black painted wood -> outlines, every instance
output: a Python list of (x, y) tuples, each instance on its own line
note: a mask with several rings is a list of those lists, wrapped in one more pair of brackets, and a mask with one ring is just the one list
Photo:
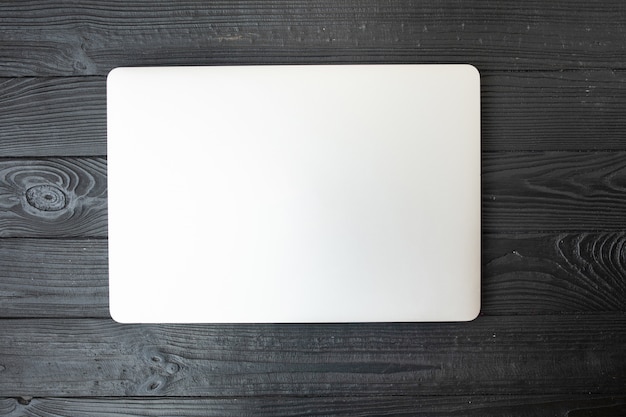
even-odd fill
[(396, 396), (358, 397), (272, 397), (242, 398), (99, 398), (81, 399), (70, 398), (16, 399), (12, 398), (0, 399), (0, 417), (18, 417), (22, 416), (43, 417), (71, 416), (76, 417), (158, 416), (168, 415), (185, 416), (263, 416), (352, 416), (356, 417), (379, 416), (469, 416), (481, 417), (496, 416), (522, 417), (541, 416), (572, 417), (620, 417), (626, 415), (626, 396), (554, 395), (526, 396), (513, 395), (512, 396), (434, 396), (418, 397)]
[[(482, 315), (515, 315), (593, 312), (626, 312), (626, 283), (623, 278), (626, 274), (626, 232), (613, 233), (597, 233), (519, 234), (508, 235), (488, 234), (483, 237), (483, 286)], [(0, 239), (0, 317), (94, 317), (109, 318), (108, 305), (107, 240), (9, 239)]]
[(381, 62), (471, 62), (484, 69), (624, 68), (626, 63), (623, 20), (625, 11), (623, 2), (615, 0), (599, 4), (582, 1), (554, 2), (531, 1), (525, 3), (489, 1), (366, 1), (247, 1), (234, 3), (194, 1), (149, 4), (141, 1), (79, 2), (21, 1), (0, 2), (0, 21), (3, 56), (0, 66), (0, 76), (104, 74), (114, 66), (170, 64)]
[(483, 155), (482, 185), (483, 213), (483, 231), (490, 232), (575, 231), (620, 231), (626, 229), (626, 152), (516, 152), (512, 153), (488, 153)]
[[(483, 151), (536, 150), (626, 150), (623, 134), (626, 125), (626, 71), (535, 72), (495, 72), (487, 71), (482, 73), (482, 137)], [(0, 152), (1, 156), (86, 156), (106, 154), (106, 77), (97, 77), (9, 78), (0, 81)]]
[(6, 396), (236, 396), (283, 395), (332, 396), (528, 394), (623, 394), (626, 387), (626, 313), (599, 315), (567, 315), (500, 317), (481, 317), (470, 323), (451, 323), (284, 325), (120, 325), (108, 320), (4, 320), (0, 334), (1, 368), (0, 391)]
[(626, 112), (626, 71), (570, 71), (548, 72), (538, 71), (498, 73), (484, 70), (481, 75), (482, 107), (482, 139), (483, 151), (556, 150), (625, 150)]
[(0, 233), (0, 237), (31, 237), (35, 236), (54, 237), (107, 237), (107, 203), (106, 158), (51, 158), (36, 160), (26, 159), (0, 160)]
[(104, 77), (69, 77), (41, 78), (24, 77), (0, 79), (0, 156), (51, 156), (106, 155), (106, 82)]
[[(326, 1), (160, 2), (11, 0), (0, 3), (0, 144), (0, 318), (0, 396), (25, 397), (0, 399), (0, 416), (109, 415), (399, 415), (621, 416), (625, 414), (624, 223), (625, 118), (626, 6), (617, 0), (600, 3), (582, 2), (419, 1)], [(370, 63), (469, 62), (481, 69), (483, 110), (483, 316), (469, 324), (259, 326), (123, 326), (106, 318), (106, 188), (105, 75), (110, 68), (124, 65), (298, 63)], [(451, 262), (459, 248), (451, 241)], [(151, 209), (155, 202), (138, 200)]]
[(482, 311), (486, 314), (543, 314), (551, 312), (602, 311), (626, 311), (626, 234), (622, 232), (610, 233), (582, 233), (490, 235), (483, 236), (483, 264)]
[[(620, 231), (626, 227), (626, 152), (517, 152), (513, 153), (487, 153), (483, 155), (483, 230), (490, 233), (548, 231)], [(0, 213), (0, 237), (106, 237), (106, 160), (102, 158), (52, 158), (36, 160), (26, 159), (0, 161), (0, 206), (6, 209)]]
[(109, 317), (108, 304), (108, 273), (107, 240), (98, 240), (19, 239), (0, 239), (0, 317)]

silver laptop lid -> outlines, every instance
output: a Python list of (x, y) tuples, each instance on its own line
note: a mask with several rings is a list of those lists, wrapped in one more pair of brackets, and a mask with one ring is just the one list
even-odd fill
[(347, 65), (339, 66), (271, 66), (116, 68), (107, 79), (110, 299), (111, 316), (117, 321), (178, 323), (205, 322), (366, 322), (389, 321), (460, 321), (473, 319), (480, 310), (480, 85), (477, 69), (468, 65)]

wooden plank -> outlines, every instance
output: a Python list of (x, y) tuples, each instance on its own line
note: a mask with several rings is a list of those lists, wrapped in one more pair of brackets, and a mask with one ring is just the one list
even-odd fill
[(549, 416), (573, 417), (578, 416), (626, 416), (626, 396), (582, 395), (541, 395), (533, 396), (513, 395), (509, 396), (437, 396), (419, 397), (415, 396), (329, 397), (184, 398), (70, 398), (0, 399), (0, 417), (17, 417), (21, 416), (42, 417), (70, 416), (109, 417), (134, 415), (151, 416), (176, 415), (181, 417), (190, 416), (240, 416), (244, 415), (267, 416), (323, 416), (348, 416), (359, 417), (388, 415), (392, 416), (426, 416), (441, 415), (530, 417)]
[[(621, 116), (626, 113), (626, 71), (545, 72), (484, 72), (481, 77), (482, 89), (482, 143), (484, 151), (533, 150), (579, 150), (626, 149), (623, 133), (626, 129), (626, 118)], [(0, 156), (85, 156), (106, 154), (106, 116), (105, 77), (89, 77), (17, 78), (0, 80)]]
[(51, 158), (36, 160), (24, 159), (0, 160), (0, 237), (34, 237), (38, 236), (53, 237), (107, 237), (107, 199), (106, 160), (102, 158)]
[(626, 232), (609, 233), (581, 233), (496, 235), (492, 234), (484, 235), (482, 248), (483, 262), (482, 313), (487, 314), (543, 314), (551, 312), (604, 311), (626, 311)]
[(483, 209), (483, 232), (576, 231), (620, 231), (626, 229), (626, 202), (624, 185), (626, 181), (626, 152), (513, 152), (509, 153), (483, 153), (482, 185)]
[(25, 78), (0, 79), (0, 156), (55, 156), (106, 155), (106, 95), (105, 78), (99, 77)]
[(140, 1), (104, 3), (93, 0), (52, 2), (44, 0), (28, 2), (13, 0), (0, 3), (0, 41), (3, 46), (3, 58), (0, 63), (0, 76), (104, 74), (114, 66), (175, 64), (380, 62), (471, 62), (483, 69), (507, 69), (624, 68), (626, 63), (623, 19), (625, 8), (623, 1), (613, 0), (597, 4), (582, 0), (546, 2), (535, 0), (523, 3), (474, 0), (460, 3), (454, 0), (419, 2), (365, 0), (321, 1), (310, 2), (250, 1), (231, 3), (192, 0), (173, 4), (159, 3), (147, 5)]
[[(493, 233), (547, 231), (617, 231), (626, 228), (626, 201), (623, 189), (626, 172), (626, 151), (612, 152), (504, 152), (483, 154), (483, 231)], [(22, 159), (16, 160), (0, 160), (0, 204), (5, 210), (0, 213), (0, 237), (106, 237), (106, 162), (104, 158), (52, 158), (39, 160)]]
[(108, 285), (107, 240), (15, 239), (0, 239), (0, 317), (109, 317), (108, 306)]
[(0, 390), (5, 396), (226, 396), (304, 395), (311, 396), (378, 395), (584, 394), (595, 393), (623, 395), (626, 385), (626, 313), (594, 315), (571, 315), (500, 317), (481, 317), (470, 323), (454, 323), (263, 325), (120, 325), (108, 320), (27, 320), (0, 320), (1, 379)]
[(556, 150), (625, 150), (626, 115), (626, 71), (592, 71), (534, 72), (498, 73), (487, 72), (481, 75), (482, 103), (482, 139), (483, 151)]
[[(483, 236), (483, 266), (482, 315), (500, 315), (626, 311), (625, 253), (626, 232), (611, 233), (582, 233), (524, 234), (508, 235), (488, 234)], [(108, 318), (108, 287), (107, 242), (102, 240), (12, 239), (0, 239), (0, 317), (93, 317)]]

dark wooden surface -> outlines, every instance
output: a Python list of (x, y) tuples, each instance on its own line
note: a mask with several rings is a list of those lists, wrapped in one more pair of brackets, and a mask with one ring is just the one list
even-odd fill
[(601, 417), (623, 417), (626, 413), (626, 396), (578, 395), (548, 395), (526, 396), (512, 395), (502, 396), (498, 395), (476, 396), (439, 396), (421, 397), (399, 396), (359, 397), (284, 397), (210, 398), (119, 398), (61, 399), (57, 398), (0, 400), (0, 412), (2, 416), (19, 417), (24, 415), (49, 417), (72, 416), (112, 417), (117, 416), (153, 416), (174, 415), (183, 417), (194, 416), (226, 417), (287, 415), (292, 416), (328, 416), (333, 415), (362, 417), (371, 416), (465, 416), (482, 417), (487, 415), (516, 417), (541, 416)]
[[(622, 2), (388, 1), (147, 2), (15, 1), (0, 2), (0, 416), (258, 415), (625, 416), (626, 406), (626, 5)], [(105, 83), (107, 70), (122, 65), (297, 63), (431, 63), (470, 62), (481, 70), (483, 159), (483, 300), (481, 317), (470, 323), (442, 323), (226, 326), (222, 325), (118, 325), (109, 318), (107, 304), (106, 116)], [(164, 200), (145, 195), (136, 202), (150, 210)], [(460, 249), (450, 242), (450, 262)]]
[(485, 316), (470, 325), (459, 323), (258, 325), (120, 325), (105, 319), (23, 319), (6, 321), (0, 339), (5, 355), (0, 390), (11, 397), (23, 395), (21, 386), (15, 384), (16, 379), (29, 388), (31, 396), (144, 396), (155, 395), (178, 396), (262, 396), (285, 395), (325, 396), (434, 395), (545, 394), (624, 394), (624, 376), (626, 369), (626, 315), (618, 313), (531, 316)]

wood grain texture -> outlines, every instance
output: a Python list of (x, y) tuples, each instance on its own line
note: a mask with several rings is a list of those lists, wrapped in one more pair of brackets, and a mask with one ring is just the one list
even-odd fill
[[(508, 235), (488, 234), (483, 236), (482, 315), (509, 315), (626, 311), (626, 232), (612, 233), (588, 233), (524, 234)], [(107, 242), (102, 240), (10, 239), (0, 239), (0, 317), (93, 317), (108, 318), (108, 283)]]
[[(235, 2), (191, 0), (178, 2), (9, 0), (0, 2), (0, 78), (0, 107), (0, 203), (0, 317), (0, 347), (0, 416), (243, 415), (379, 415), (626, 416), (626, 335), (624, 249), (626, 130), (626, 3), (616, 0), (606, 2), (562, 1), (551, 2), (354, 0)], [(106, 319), (106, 240), (84, 237), (106, 237), (106, 142), (104, 76), (110, 68), (126, 65), (320, 63), (429, 63), (470, 62), (482, 71), (484, 236), (483, 241), (483, 314), (472, 323), (221, 326), (201, 325), (123, 326)]]
[(0, 42), (3, 46), (3, 58), (0, 63), (0, 76), (103, 74), (114, 66), (180, 64), (370, 62), (471, 62), (484, 69), (626, 68), (625, 29), (623, 23), (626, 10), (623, 2), (615, 0), (599, 4), (583, 1), (525, 2), (523, 7), (514, 2), (480, 1), (459, 2), (454, 0), (420, 2), (390, 1), (281, 1), (205, 2), (198, 0), (179, 2), (175, 4), (115, 1), (104, 3), (93, 1), (12, 1), (0, 2)]
[(626, 311), (626, 232), (610, 233), (487, 235), (483, 236), (483, 266), (482, 311), (486, 314), (543, 314), (551, 312), (602, 311)]
[(102, 158), (51, 158), (36, 160), (25, 159), (11, 160), (0, 160), (0, 228), (0, 237), (107, 237), (107, 199), (106, 160)]
[(106, 240), (67, 240), (45, 239), (0, 239), (0, 313), (0, 317), (108, 317), (108, 285), (107, 244)]
[(599, 393), (623, 395), (626, 385), (626, 313), (597, 315), (574, 315), (507, 317), (481, 317), (469, 323), (286, 325), (120, 325), (108, 320), (5, 320), (0, 323), (0, 370), (0, 392), (7, 396), (150, 396), (355, 395), (439, 395)]
[(13, 78), (0, 80), (0, 155), (5, 157), (12, 156), (57, 156), (106, 155), (106, 92), (105, 79), (101, 77), (63, 77), (61, 78)]
[[(483, 231), (492, 233), (548, 231), (618, 231), (626, 228), (626, 152), (499, 152), (483, 154)], [(52, 158), (39, 160), (0, 160), (0, 207), (5, 208), (0, 214), (0, 237), (106, 237), (106, 161), (102, 158)]]
[(538, 152), (516, 153), (483, 153), (482, 186), (483, 210), (483, 232), (578, 231), (620, 231), (626, 229), (626, 152)]
[[(482, 89), (482, 146), (484, 151), (536, 150), (626, 150), (623, 134), (626, 127), (626, 71), (545, 72), (484, 72), (481, 77)], [(106, 155), (106, 77), (87, 77), (17, 78), (0, 80), (0, 155), (21, 157), (72, 156)]]
[(62, 416), (85, 417), (152, 416), (174, 415), (182, 417), (189, 416), (294, 416), (351, 416), (356, 417), (379, 416), (465, 416), (486, 417), (490, 416), (527, 417), (551, 416), (562, 417), (621, 417), (626, 415), (626, 396), (588, 395), (486, 396), (438, 396), (420, 397), (414, 396), (331, 397), (187, 398), (47, 398), (27, 400), (10, 398), (0, 399), (0, 417), (58, 417)]
[(482, 151), (557, 150), (625, 150), (626, 115), (626, 71), (581, 71), (533, 72), (485, 72), (481, 74), (482, 108)]

